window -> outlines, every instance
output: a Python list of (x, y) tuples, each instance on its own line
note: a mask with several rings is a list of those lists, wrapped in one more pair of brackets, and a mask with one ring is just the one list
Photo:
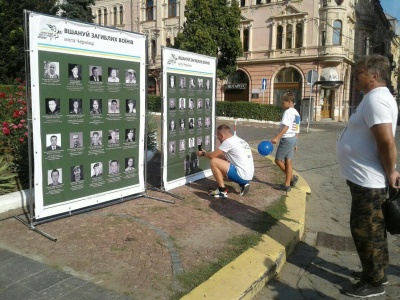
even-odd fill
[(240, 7), (244, 7), (245, 5), (245, 0), (241, 0), (240, 3)]
[(113, 8), (113, 12), (114, 26), (118, 25), (117, 24), (117, 7), (115, 7)]
[(303, 25), (301, 23), (297, 23), (296, 26), (296, 37), (295, 44), (296, 42), (295, 48), (299, 48), (303, 46)]
[(292, 32), (293, 32), (292, 28), (293, 28), (291, 24), (288, 24), (286, 27), (286, 49), (288, 49), (292, 48)]
[(326, 31), (322, 31), (321, 34), (321, 45), (324, 46), (325, 46), (326, 42)]
[(248, 52), (249, 50), (249, 29), (245, 29), (243, 32), (243, 50), (244, 52)]
[(152, 21), (153, 19), (153, 1), (151, 0), (147, 0), (146, 3), (146, 20), (148, 21)]
[(328, 5), (327, 0), (323, 0), (323, 7), (326, 7)]
[(176, 0), (168, 0), (168, 17), (176, 17), (177, 15), (177, 9)]
[(333, 31), (332, 44), (335, 45), (341, 45), (342, 27), (342, 22), (339, 20), (335, 20), (333, 24)]
[(98, 17), (97, 21), (98, 19), (98, 24), (101, 25), (102, 23), (101, 16), (102, 18), (102, 12), (100, 8), (98, 11)]
[(299, 73), (295, 70), (291, 68), (285, 68), (280, 71), (275, 78), (274, 82), (276, 83), (280, 83), (284, 82), (288, 83), (297, 82), (301, 82), (301, 77)]
[[(151, 59), (153, 60), (155, 60), (157, 51), (156, 46), (156, 42), (157, 41), (153, 40), (151, 42)], [(152, 62), (156, 63), (154, 61)]]
[(171, 47), (172, 46), (171, 41), (170, 37), (169, 39), (168, 37), (166, 40), (166, 45), (167, 47)]
[(108, 13), (107, 9), (104, 9), (104, 25), (107, 26), (108, 24)]
[(277, 29), (277, 35), (276, 48), (278, 49), (282, 49), (282, 45), (283, 43), (282, 44), (283, 40), (282, 42), (283, 36), (283, 28), (282, 26), (278, 26)]
[(261, 0), (257, 0), (256, 3), (257, 5), (261, 4)]
[(119, 8), (119, 15), (120, 21), (120, 25), (123, 25), (124, 18), (123, 17), (123, 7), (122, 4)]

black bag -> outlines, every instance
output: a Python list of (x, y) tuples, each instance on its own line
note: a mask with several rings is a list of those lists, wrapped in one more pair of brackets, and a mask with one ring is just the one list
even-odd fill
[(382, 206), (382, 210), (384, 215), (385, 223), (386, 230), (392, 235), (396, 234), (400, 234), (400, 189), (389, 188), (389, 193), (388, 197)]

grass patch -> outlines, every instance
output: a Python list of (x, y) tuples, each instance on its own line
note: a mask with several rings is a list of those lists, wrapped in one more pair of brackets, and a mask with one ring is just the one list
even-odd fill
[(278, 201), (276, 201), (267, 207), (263, 213), (263, 216), (254, 222), (254, 233), (245, 234), (233, 237), (227, 241), (225, 247), (215, 259), (215, 261), (205, 263), (195, 268), (194, 270), (182, 273), (177, 277), (181, 290), (173, 293), (170, 299), (173, 300), (179, 299), (195, 288), (247, 250), (259, 244), (264, 233), (268, 232), (268, 230), (280, 220), (286, 220), (285, 215), (288, 211), (285, 201), (285, 197), (281, 197)]

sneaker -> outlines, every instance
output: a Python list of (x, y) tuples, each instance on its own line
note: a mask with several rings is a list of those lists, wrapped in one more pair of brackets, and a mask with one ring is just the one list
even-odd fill
[(286, 186), (283, 184), (280, 186), (280, 190), (287, 192), (290, 192), (291, 188), (291, 186)]
[(216, 190), (212, 191), (207, 195), (212, 196), (216, 198), (228, 198), (227, 191), (228, 193), (228, 190), (222, 191), (221, 191), (217, 188)]
[(297, 184), (299, 177), (297, 175), (293, 175), (293, 178), (290, 182), (290, 186), (293, 187)]
[(345, 294), (353, 297), (360, 298), (365, 298), (377, 296), (385, 294), (385, 290), (382, 284), (376, 287), (373, 286), (369, 284), (365, 281), (364, 280), (360, 280), (359, 282), (355, 284), (345, 292)]
[[(351, 274), (351, 275), (354, 279), (359, 280), (362, 278), (363, 272), (361, 271), (353, 271)], [(383, 277), (380, 281), (381, 284), (383, 285), (387, 285), (389, 282), (387, 277), (386, 272), (384, 272), (384, 276)]]
[(246, 185), (240, 185), (240, 196), (245, 196), (249, 190), (250, 189), (250, 185), (248, 184), (244, 184)]

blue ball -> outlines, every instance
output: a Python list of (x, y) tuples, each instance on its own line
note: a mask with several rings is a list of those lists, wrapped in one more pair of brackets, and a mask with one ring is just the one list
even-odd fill
[(258, 151), (262, 156), (266, 156), (271, 154), (273, 150), (273, 144), (268, 140), (264, 140), (266, 141), (261, 141), (259, 145), (258, 146)]

